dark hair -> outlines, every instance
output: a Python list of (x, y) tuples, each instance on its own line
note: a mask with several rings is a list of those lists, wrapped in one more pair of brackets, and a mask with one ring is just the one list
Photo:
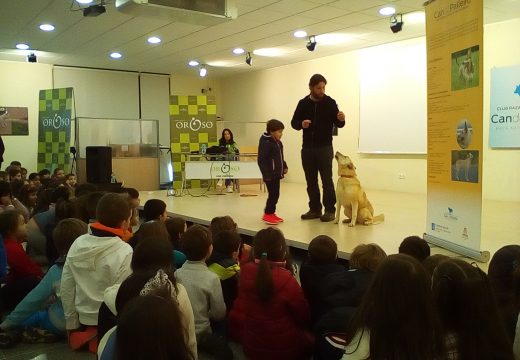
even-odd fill
[(399, 253), (409, 255), (414, 257), (422, 262), (425, 259), (430, 255), (430, 248), (428, 244), (425, 240), (418, 236), (409, 236), (404, 239), (401, 243), (399, 247)]
[(0, 196), (8, 196), (12, 197), (12, 193), (10, 183), (6, 181), (0, 181)]
[(253, 240), (253, 254), (254, 258), (260, 260), (259, 262), (257, 274), (255, 281), (257, 295), (262, 303), (268, 302), (274, 294), (274, 287), (271, 270), (271, 265), (268, 261), (277, 262), (284, 262), (287, 258), (288, 250), (283, 232), (273, 227), (268, 227), (257, 232)]
[(137, 296), (128, 302), (119, 317), (116, 335), (115, 356), (116, 360), (143, 359), (168, 360), (172, 359), (181, 360), (191, 360), (195, 358), (188, 347), (186, 331), (182, 321), (182, 315), (178, 305), (170, 297), (155, 294), (144, 296)]
[(236, 231), (237, 227), (237, 225), (233, 219), (229, 216), (225, 215), (227, 216), (221, 216), (215, 217), (211, 220), (209, 228), (213, 236), (214, 236), (219, 232), (227, 230), (234, 231)]
[(10, 166), (16, 166), (21, 167), (21, 162), (19, 161), (13, 160), (12, 162), (11, 160)]
[(319, 235), (314, 238), (310, 241), (308, 248), (308, 254), (310, 262), (314, 264), (321, 264), (332, 263), (336, 261), (337, 257), (337, 243), (330, 237), (326, 235)]
[(18, 167), (11, 167), (9, 170), (9, 176), (10, 178), (14, 178), (16, 175), (20, 173), (21, 175), (21, 169)]
[(75, 191), (75, 196), (78, 197), (85, 195), (89, 193), (97, 191), (98, 189), (96, 185), (88, 183), (77, 184)]
[(16, 180), (12, 179), (10, 183), (12, 196), (16, 198), (19, 198), (20, 192), (24, 184), (23, 180)]
[(97, 206), (101, 198), (107, 193), (103, 191), (95, 191), (89, 193), (85, 196), (85, 200), (83, 205), (87, 220), (87, 223), (91, 219), (96, 219), (97, 217)]
[(27, 171), (28, 172), (26, 168), (22, 167), (21, 166), (21, 171), (23, 177), (24, 173), (26, 174), (24, 175), (27, 175)]
[[(132, 256), (131, 267), (134, 272), (143, 271), (156, 271), (159, 269), (170, 269), (172, 264), (172, 259), (173, 247), (169, 242), (156, 238), (149, 238), (145, 241), (141, 241), (135, 248)], [(171, 279), (169, 280), (173, 281), (176, 279)]]
[(240, 246), (242, 241), (240, 235), (235, 231), (224, 230), (218, 233), (213, 237), (213, 247), (214, 245), (213, 251), (218, 252), (223, 255), (230, 256), (234, 252), (238, 252)]
[(183, 250), (188, 260), (193, 261), (202, 261), (207, 254), (212, 244), (212, 235), (210, 231), (205, 227), (201, 225), (196, 224), (189, 227), (185, 233), (181, 236), (181, 240), (183, 245)]
[(75, 177), (77, 176), (73, 173), (70, 173), (65, 175), (65, 180), (69, 180), (71, 177)]
[(5, 171), (0, 170), (0, 181), (7, 181), (8, 179), (8, 173)]
[(349, 261), (349, 265), (351, 269), (363, 269), (367, 270), (371, 272), (375, 272), (381, 263), (387, 256), (384, 250), (377, 244), (372, 243), (370, 244), (361, 244), (355, 247), (350, 257)]
[(54, 169), (53, 172), (53, 176), (56, 176), (59, 171), (63, 171), (65, 170), (59, 167), (58, 167)]
[(435, 254), (429, 256), (421, 262), (430, 276), (432, 276), (435, 269), (439, 263), (450, 258), (450, 257), (445, 255), (439, 254)]
[(37, 173), (30, 173), (28, 177), (28, 180), (31, 181), (35, 180), (36, 177), (39, 177), (39, 174)]
[(138, 199), (139, 197), (139, 191), (134, 188), (124, 188), (123, 187), (122, 192), (126, 192), (130, 198), (134, 199)]
[(67, 200), (70, 198), (71, 194), (70, 189), (66, 187), (62, 186), (58, 186), (53, 190), (51, 198), (52, 203), (57, 203), (60, 199)]
[(68, 251), (75, 239), (82, 235), (87, 233), (88, 229), (88, 225), (79, 219), (71, 218), (60, 220), (54, 229), (52, 234), (54, 245), (59, 255), (65, 255)]
[(159, 199), (148, 199), (144, 205), (143, 211), (145, 220), (148, 221), (154, 220), (158, 220), (161, 215), (165, 212), (166, 208), (166, 203), (163, 201)]
[(323, 83), (327, 84), (327, 79), (326, 81), (325, 77), (320, 74), (316, 74), (312, 75), (309, 81), (309, 87), (313, 87), (320, 83), (321, 82), (325, 82)]
[(0, 235), (2, 235), (4, 239), (9, 235), (15, 233), (19, 225), (20, 217), (22, 214), (21, 212), (15, 209), (10, 209), (0, 213)]
[[(232, 144), (234, 143), (234, 139), (233, 134), (231, 130), (227, 128), (226, 128), (222, 130), (221, 137), (219, 140), (219, 144), (220, 146), (224, 146), (227, 144)], [(230, 136), (230, 140), (228, 141), (227, 142), (224, 136), (224, 135), (226, 131), (229, 132)]]
[[(28, 208), (31, 207), (29, 203), (29, 197), (30, 195), (38, 192), (38, 188), (33, 185), (27, 184), (23, 186), (22, 186), (19, 192), (18, 199), (22, 204)], [(33, 204), (32, 206), (35, 206), (37, 204)]]
[(499, 313), (495, 298), (486, 275), (482, 270), (459, 259), (449, 259), (440, 263), (436, 268), (433, 275), (433, 294), (439, 310), (439, 316), (447, 333), (453, 333), (457, 341), (458, 359), (513, 359), (512, 345), (507, 336)]
[(55, 206), (55, 217), (56, 221), (59, 221), (64, 219), (69, 218), (75, 217), (76, 213), (76, 209), (74, 201), (59, 199)]
[(104, 225), (109, 227), (116, 228), (120, 227), (123, 221), (128, 220), (131, 214), (131, 209), (126, 197), (119, 194), (111, 193), (107, 193), (101, 197), (97, 205), (96, 212), (96, 217), (99, 222)]
[(33, 211), (33, 215), (39, 213), (43, 212), (48, 210), (50, 205), (52, 201), (51, 199), (53, 191), (53, 189), (40, 187), (38, 194), (36, 206), (35, 206)]
[(139, 229), (134, 236), (130, 239), (129, 244), (135, 248), (139, 244), (147, 241), (150, 239), (158, 239), (164, 242), (170, 243), (170, 236), (168, 232), (164, 223), (159, 221), (154, 220), (142, 224)]
[(349, 324), (347, 332), (347, 339), (354, 339), (356, 334), (361, 333), (361, 337), (366, 332), (370, 338), (369, 347), (370, 351), (369, 358), (376, 360), (418, 359), (427, 360), (442, 358), (444, 350), (444, 339), (434, 305), (431, 292), (431, 279), (422, 266), (415, 258), (407, 255), (398, 254), (388, 256), (380, 265), (376, 271), (369, 287)]
[(40, 177), (47, 176), (51, 174), (49, 170), (45, 168), (41, 170), (38, 173)]
[(268, 121), (266, 125), (266, 132), (270, 134), (273, 132), (284, 129), (284, 124), (280, 121), (276, 119), (272, 119)]
[(181, 249), (181, 245), (180, 240), (181, 236), (184, 232), (186, 227), (186, 222), (184, 218), (180, 217), (172, 217), (166, 219), (164, 223), (168, 232), (170, 236), (170, 240), (172, 243), (174, 249), (179, 250)]

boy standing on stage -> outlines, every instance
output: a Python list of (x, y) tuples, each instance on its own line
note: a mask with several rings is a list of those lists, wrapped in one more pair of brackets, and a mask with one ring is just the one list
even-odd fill
[(280, 179), (284, 177), (288, 170), (287, 164), (284, 160), (283, 149), (283, 145), (280, 140), (283, 134), (284, 126), (282, 122), (273, 118), (267, 122), (266, 131), (261, 137), (259, 141), (258, 154), (258, 164), (268, 191), (268, 196), (262, 220), (269, 225), (276, 225), (284, 220), (275, 214), (276, 205), (279, 198), (280, 184)]

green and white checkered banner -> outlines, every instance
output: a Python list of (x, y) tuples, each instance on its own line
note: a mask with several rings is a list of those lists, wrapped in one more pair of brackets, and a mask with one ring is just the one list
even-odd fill
[[(184, 170), (185, 154), (218, 144), (216, 129), (216, 107), (215, 98), (211, 96), (179, 96), (175, 95), (170, 97), (169, 113), (170, 115), (170, 132), (174, 178), (174, 188), (180, 188), (182, 181), (182, 173)], [(187, 180), (185, 186), (189, 188), (207, 187), (209, 179), (201, 179), (199, 180)]]
[(56, 168), (62, 168), (67, 172), (69, 171), (70, 153), (71, 127), (73, 88), (54, 89), (40, 90), (39, 95), (39, 114), (38, 137), (38, 154), (37, 165), (38, 171), (46, 168), (52, 171)]

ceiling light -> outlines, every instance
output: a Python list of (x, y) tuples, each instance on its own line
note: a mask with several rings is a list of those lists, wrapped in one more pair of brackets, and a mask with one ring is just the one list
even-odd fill
[(309, 35), (308, 41), (306, 45), (306, 48), (311, 52), (315, 50), (316, 46), (317, 43), (314, 35), (310, 36)]
[(51, 31), (55, 30), (55, 26), (54, 26), (51, 24), (42, 24), (39, 26), (40, 30), (45, 31)]
[(36, 63), (37, 61), (37, 56), (33, 53), (31, 51), (31, 53), (27, 55), (27, 62), (32, 63)]
[(111, 54), (110, 52), (110, 57), (114, 59), (118, 59), (122, 58), (122, 54), (118, 52), (112, 52)]
[(189, 66), (194, 67), (199, 65), (199, 62), (195, 60), (190, 60), (188, 63)]
[(252, 53), (248, 52), (245, 59), (246, 64), (250, 66), (252, 65), (252, 59), (251, 54)]
[(294, 37), (299, 38), (303, 38), (307, 37), (307, 32), (303, 30), (299, 30), (294, 32)]
[(154, 37), (150, 37), (147, 39), (148, 43), (155, 44), (157, 44), (161, 42), (161, 39), (158, 37), (152, 36)]
[(396, 10), (395, 8), (391, 6), (387, 6), (382, 8), (378, 11), (380, 15), (385, 16), (389, 16), (395, 14)]
[(83, 9), (83, 16), (86, 17), (96, 17), (106, 12), (106, 8), (103, 2), (101, 4), (97, 4), (91, 5)]
[(242, 48), (235, 48), (232, 50), (233, 54), (240, 55), (245, 53), (245, 50)]
[(77, 3), (82, 4), (89, 4), (93, 2), (93, 0), (76, 0)]
[[(393, 33), (396, 33), (401, 31), (404, 24), (404, 23), (402, 20), (402, 14), (396, 14), (398, 15), (393, 15), (390, 19), (390, 24), (391, 22), (390, 28)], [(398, 19), (399, 16), (399, 21)]]
[(16, 44), (16, 48), (20, 50), (26, 50), (30, 48), (29, 45), (28, 45), (24, 43), (18, 43), (20, 44)]
[(199, 76), (201, 77), (205, 77), (207, 74), (207, 70), (205, 66), (206, 65), (201, 65), (200, 69), (199, 70)]

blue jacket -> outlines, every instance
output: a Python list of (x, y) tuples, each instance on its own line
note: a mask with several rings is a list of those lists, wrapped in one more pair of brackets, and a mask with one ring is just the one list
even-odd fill
[(280, 179), (284, 177), (284, 169), (287, 169), (287, 165), (284, 160), (283, 149), (283, 145), (280, 141), (276, 141), (269, 133), (265, 133), (260, 137), (258, 151), (258, 164), (264, 181), (270, 181), (274, 179)]
[(0, 234), (0, 284), (4, 279), (7, 274), (7, 260), (4, 245), (3, 238)]

